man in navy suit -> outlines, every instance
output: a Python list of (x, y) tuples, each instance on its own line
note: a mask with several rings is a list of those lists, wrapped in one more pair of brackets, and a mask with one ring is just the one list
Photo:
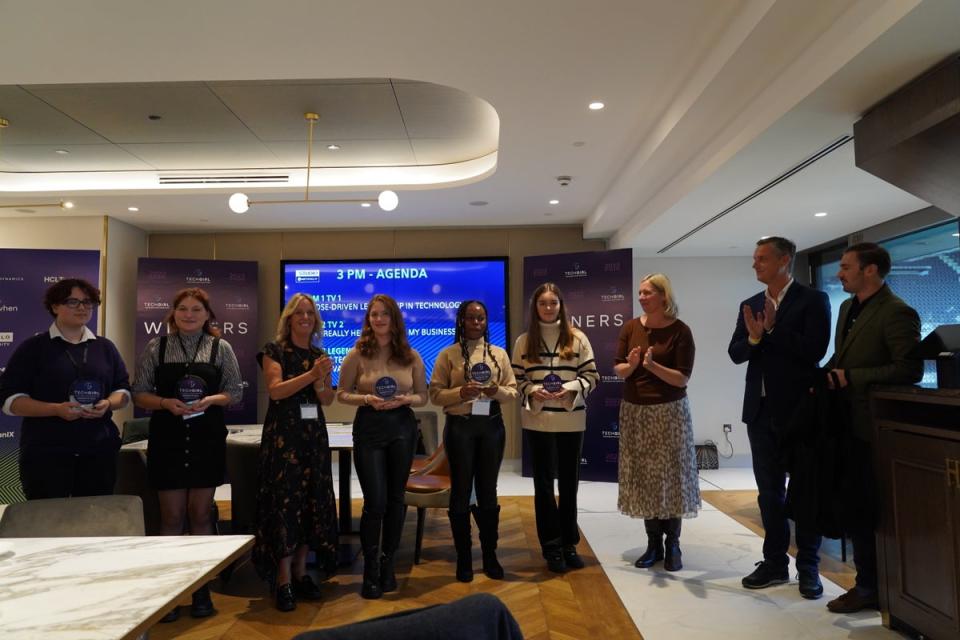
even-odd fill
[[(757, 280), (766, 285), (766, 289), (743, 302), (728, 349), (732, 361), (737, 364), (748, 361), (742, 419), (746, 423), (752, 454), (753, 468), (759, 492), (758, 501), (764, 528), (763, 559), (751, 574), (742, 579), (744, 588), (757, 589), (788, 582), (790, 527), (784, 510), (786, 473), (779, 455), (777, 433), (790, 419), (799, 402), (808, 391), (827, 348), (830, 336), (830, 304), (826, 294), (794, 281), (791, 274), (796, 250), (794, 243), (782, 237), (767, 237), (759, 240), (752, 260)], [(796, 528), (797, 560), (800, 593), (804, 598), (817, 599), (823, 594), (818, 572), (820, 537), (799, 525)]]

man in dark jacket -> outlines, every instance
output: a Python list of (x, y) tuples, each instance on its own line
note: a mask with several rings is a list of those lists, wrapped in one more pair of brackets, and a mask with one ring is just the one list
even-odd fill
[(856, 516), (846, 526), (854, 547), (854, 561), (857, 571), (855, 587), (827, 604), (828, 610), (837, 613), (851, 613), (866, 608), (878, 608), (877, 565), (875, 531), (877, 515), (876, 483), (872, 461), (872, 444), (874, 438), (869, 407), (869, 388), (875, 384), (913, 384), (922, 378), (923, 363), (908, 356), (920, 339), (920, 321), (917, 312), (893, 293), (883, 280), (891, 269), (891, 258), (886, 250), (874, 243), (861, 243), (849, 247), (842, 256), (838, 276), (846, 292), (853, 294), (840, 308), (835, 339), (835, 353), (827, 365), (838, 377), (843, 396), (849, 405), (853, 435), (851, 449), (845, 455), (851, 477), (855, 479), (856, 491), (848, 499), (847, 512)]
[[(790, 529), (784, 506), (786, 487), (786, 472), (780, 452), (778, 433), (785, 428), (797, 406), (812, 384), (820, 359), (825, 355), (830, 333), (830, 306), (826, 294), (795, 282), (791, 275), (796, 246), (786, 238), (768, 237), (757, 242), (753, 263), (757, 279), (768, 288), (743, 302), (727, 352), (735, 364), (748, 362), (742, 419), (747, 425), (755, 477), (759, 491), (758, 500), (764, 529), (763, 560), (751, 574), (742, 579), (744, 588), (757, 589), (788, 582)], [(818, 572), (820, 537), (799, 522), (796, 527), (797, 564), (800, 594), (809, 600), (818, 598), (824, 593)]]

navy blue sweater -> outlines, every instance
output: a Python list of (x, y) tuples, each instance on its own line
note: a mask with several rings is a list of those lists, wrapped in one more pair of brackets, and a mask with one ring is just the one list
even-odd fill
[[(0, 407), (11, 395), (24, 394), (37, 401), (59, 403), (69, 401), (69, 387), (78, 376), (77, 368), (71, 358), (79, 364), (83, 363), (83, 352), (87, 350), (86, 363), (82, 368), (82, 378), (99, 380), (105, 397), (114, 391), (130, 388), (127, 370), (115, 346), (110, 340), (100, 337), (77, 344), (67, 342), (60, 338), (51, 338), (48, 331), (31, 337), (20, 344), (11, 357), (5, 370), (0, 376)], [(120, 444), (119, 432), (112, 420), (112, 413), (109, 409), (102, 418), (65, 421), (58, 417), (23, 417), (20, 441), (21, 448), (32, 447), (79, 453), (88, 453), (118, 448)]]

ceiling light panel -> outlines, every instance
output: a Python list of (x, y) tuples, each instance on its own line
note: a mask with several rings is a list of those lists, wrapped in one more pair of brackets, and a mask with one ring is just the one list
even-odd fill
[[(202, 83), (132, 83), (115, 85), (29, 86), (28, 90), (63, 113), (115, 143), (124, 144), (191, 142), (257, 142), (256, 138), (238, 118)], [(146, 117), (150, 114), (163, 114), (162, 120), (152, 122)]]

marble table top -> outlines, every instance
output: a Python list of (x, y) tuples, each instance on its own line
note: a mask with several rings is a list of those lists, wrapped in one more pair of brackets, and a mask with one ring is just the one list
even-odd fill
[(173, 605), (216, 574), (253, 545), (253, 536), (170, 536), (75, 538), (0, 538), (0, 638), (92, 639), (136, 638), (159, 620)]

